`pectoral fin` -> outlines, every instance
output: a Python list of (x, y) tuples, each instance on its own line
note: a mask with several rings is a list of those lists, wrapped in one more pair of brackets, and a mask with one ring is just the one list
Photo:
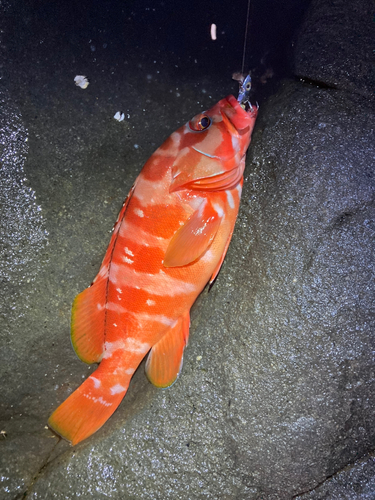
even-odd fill
[(220, 206), (216, 207), (209, 202), (205, 200), (199, 208), (189, 218), (185, 223), (174, 235), (170, 242), (165, 254), (164, 263), (164, 267), (175, 267), (184, 266), (199, 258), (207, 249), (213, 240), (220, 225), (223, 215), (223, 211)]
[(148, 356), (146, 364), (146, 374), (150, 382), (155, 386), (165, 388), (173, 384), (177, 378), (182, 368), (183, 354), (184, 348), (187, 344), (189, 332), (190, 320), (189, 312), (186, 315), (179, 319), (174, 327), (170, 329), (158, 343), (153, 346)]

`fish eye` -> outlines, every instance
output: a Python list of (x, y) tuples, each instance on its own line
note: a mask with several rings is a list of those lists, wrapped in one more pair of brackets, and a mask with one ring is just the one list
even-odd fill
[(201, 129), (199, 130), (203, 130), (207, 128), (208, 128), (211, 123), (211, 121), (209, 117), (205, 116), (204, 115), (200, 121), (199, 120), (198, 127)]
[(204, 115), (198, 115), (189, 122), (189, 126), (191, 130), (196, 131), (202, 131), (208, 128), (211, 124), (211, 120), (208, 116)]
[(251, 88), (251, 82), (248, 82), (245, 87), (246, 91), (249, 91)]

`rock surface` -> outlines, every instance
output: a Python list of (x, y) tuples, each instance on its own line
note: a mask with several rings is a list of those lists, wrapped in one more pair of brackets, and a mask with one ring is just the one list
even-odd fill
[[(310, 489), (348, 464), (372, 450), (375, 434), (373, 415), (375, 388), (373, 357), (374, 314), (374, 209), (373, 202), (374, 188), (370, 158), (375, 138), (362, 135), (363, 120), (360, 99), (349, 101), (346, 95), (286, 82), (282, 90), (264, 106), (255, 135), (238, 226), (224, 269), (212, 291), (203, 295), (194, 311), (191, 344), (186, 353), (183, 373), (177, 384), (165, 392), (147, 388), (140, 378), (135, 382), (144, 388), (142, 396), (134, 389), (111, 422), (91, 440), (63, 454), (48, 466), (31, 491), (30, 498), (44, 498), (53, 485), (56, 499), (88, 493), (100, 498), (204, 498), (285, 498)], [(374, 117), (367, 116), (366, 130), (374, 129)], [(131, 407), (142, 403), (142, 411)]]
[[(13, 186), (22, 194), (13, 201), (20, 224), (9, 209), (1, 223), (15, 233), (15, 242), (1, 248), (4, 272), (0, 300), (5, 306), (2, 313), (0, 379), (2, 383), (0, 417), (0, 499), (51, 499), (79, 498), (168, 499), (283, 500), (299, 494), (301, 499), (374, 499), (373, 458), (359, 460), (375, 450), (374, 291), (375, 210), (374, 199), (375, 115), (373, 102), (347, 84), (339, 65), (330, 69), (341, 83), (338, 91), (285, 79), (275, 95), (262, 106), (247, 163), (243, 200), (236, 229), (223, 269), (210, 292), (204, 291), (193, 308), (190, 344), (186, 350), (182, 375), (172, 388), (163, 392), (149, 385), (140, 366), (121, 407), (96, 435), (72, 449), (44, 427), (50, 412), (74, 390), (91, 370), (77, 359), (69, 343), (70, 306), (75, 295), (89, 284), (97, 272), (120, 206), (142, 164), (167, 135), (198, 111), (228, 93), (227, 82), (181, 82), (175, 92), (154, 72), (151, 86), (147, 86), (143, 69), (128, 75), (117, 66), (103, 73), (103, 64), (90, 66), (90, 86), (85, 90), (74, 87), (73, 76), (84, 73), (85, 58), (42, 45), (27, 52), (9, 49), (7, 76), (1, 83), (10, 127), (4, 140), (14, 152)], [(313, 1), (305, 29), (313, 29), (309, 21), (321, 7), (319, 0)], [(21, 67), (25, 78), (14, 89), (9, 82)], [(119, 124), (111, 117), (120, 109), (131, 116)], [(311, 80), (326, 80), (308, 68), (302, 75)], [(64, 64), (55, 64), (51, 73), (51, 53), (59, 53)], [(341, 40), (349, 60), (353, 55)], [(296, 66), (302, 59), (297, 46)]]
[(336, 88), (360, 94), (368, 98), (374, 98), (375, 80), (375, 69), (374, 42), (375, 35), (374, 6), (372, 0), (362, 0), (355, 4), (341, 0), (335, 0), (328, 3), (324, 0), (314, 0), (296, 37), (294, 53), (294, 70), (296, 75)]
[(369, 500), (374, 498), (375, 484), (375, 461), (373, 456), (365, 460), (359, 461), (351, 467), (347, 467), (341, 472), (330, 478), (313, 491), (297, 497), (296, 500), (321, 500), (325, 499), (336, 500)]

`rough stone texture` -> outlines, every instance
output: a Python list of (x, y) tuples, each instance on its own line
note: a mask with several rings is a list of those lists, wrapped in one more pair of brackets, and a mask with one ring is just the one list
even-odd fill
[[(187, 350), (183, 375), (168, 392), (147, 388), (140, 378), (135, 382), (147, 390), (141, 396), (135, 389), (106, 427), (86, 443), (64, 453), (45, 470), (30, 492), (30, 498), (46, 498), (53, 485), (53, 498), (90, 495), (101, 498), (285, 498), (307, 490), (373, 449), (375, 434), (373, 415), (375, 386), (373, 350), (374, 334), (374, 179), (370, 160), (374, 153), (374, 136), (361, 134), (363, 125), (369, 131), (374, 129), (374, 117), (367, 115), (366, 122), (357, 120), (362, 114), (360, 99), (348, 101), (346, 94), (319, 90), (293, 83), (286, 83), (278, 96), (273, 97), (262, 111), (254, 141), (238, 226), (224, 269), (212, 291), (203, 295), (194, 311), (191, 344)], [(142, 402), (142, 411), (133, 409)]]
[(353, 92), (357, 92), (367, 97), (374, 98), (375, 86), (375, 63), (374, 42), (375, 36), (374, 5), (372, 0), (362, 0), (358, 2), (348, 2), (344, 0), (334, 0), (330, 2), (323, 0), (312, 0), (307, 16), (296, 37), (294, 52), (294, 70), (297, 75), (341, 89), (349, 89)]
[[(22, 491), (24, 484), (29, 484), (33, 473), (41, 467), (44, 461), (44, 456), (49, 453), (53, 444), (49, 434), (40, 424), (31, 410), (26, 419), (21, 416), (18, 409), (28, 394), (27, 387), (33, 379), (24, 380), (24, 372), (20, 359), (25, 354), (26, 338), (22, 333), (29, 330), (18, 331), (18, 326), (30, 322), (33, 306), (32, 291), (45, 262), (46, 249), (48, 242), (40, 207), (36, 203), (34, 190), (26, 183), (24, 165), (28, 152), (27, 133), (20, 111), (15, 105), (6, 89), (0, 85), (0, 144), (1, 148), (0, 159), (0, 317), (1, 322), (0, 377), (1, 382), (0, 423), (1, 434), (0, 439), (1, 486), (0, 495), (5, 492), (14, 493)], [(35, 407), (38, 397), (28, 407)], [(20, 482), (21, 476), (25, 483)]]
[[(98, 49), (91, 58), (60, 43), (52, 25), (50, 39), (42, 37), (43, 43), (29, 43), (35, 30), (29, 13), (29, 30), (17, 30), (26, 50), (19, 50), (16, 33), (8, 47), (0, 83), (8, 122), (17, 133), (4, 134), (14, 151), (14, 162), (6, 165), (18, 194), (1, 227), (17, 228), (22, 242), (6, 262), (0, 303), (9, 304), (2, 316), (0, 378), (2, 385), (0, 405), (0, 440), (0, 499), (30, 498), (35, 499), (67, 498), (166, 499), (283, 500), (307, 491), (304, 498), (355, 498), (374, 499), (373, 458), (338, 473), (342, 468), (375, 450), (374, 297), (374, 193), (375, 119), (372, 104), (345, 84), (342, 91), (316, 88), (286, 80), (275, 95), (262, 107), (248, 160), (242, 204), (236, 231), (220, 276), (209, 293), (206, 289), (193, 308), (190, 344), (186, 351), (183, 372), (175, 386), (163, 392), (148, 384), (141, 365), (119, 410), (96, 435), (72, 449), (44, 427), (49, 414), (91, 371), (77, 359), (69, 343), (70, 306), (75, 294), (91, 283), (103, 256), (117, 212), (140, 167), (162, 140), (200, 109), (205, 108), (229, 92), (226, 80), (182, 82), (176, 74), (171, 81), (158, 60), (148, 79), (137, 56), (127, 64), (110, 61)], [(88, 72), (91, 85), (84, 91), (74, 87), (73, 76)], [(131, 115), (123, 123), (115, 122), (112, 117), (118, 109)], [(20, 249), (25, 258), (25, 266), (18, 259)], [(18, 73), (25, 77), (11, 85)]]
[[(58, 67), (50, 74), (50, 60), (36, 59), (21, 61), (25, 74), (34, 75), (34, 66), (38, 65), (37, 82), (30, 87), (28, 79), (23, 80), (12, 93), (14, 104), (3, 108), (4, 113), (20, 133), (6, 136), (7, 144), (20, 144), (20, 160), (4, 163), (1, 195), (3, 199), (1, 224), (4, 229), (1, 251), (4, 272), (0, 289), (0, 301), (2, 308), (0, 377), (2, 384), (0, 407), (0, 430), (6, 433), (0, 436), (0, 498), (14, 498), (23, 492), (46, 462), (58, 439), (45, 427), (48, 416), (59, 401), (64, 400), (89, 372), (90, 368), (78, 361), (70, 345), (69, 330), (71, 302), (76, 294), (90, 284), (98, 269), (119, 209), (144, 161), (171, 132), (170, 123), (176, 128), (203, 106), (207, 107), (213, 98), (183, 84), (179, 87), (187, 98), (181, 105), (178, 91), (173, 93), (162, 83), (153, 82), (154, 91), (159, 93), (159, 101), (152, 98), (152, 89), (146, 104), (137, 88), (145, 88), (145, 73), (133, 71), (131, 78), (137, 83), (131, 86), (124, 81), (119, 92), (109, 96), (119, 103), (108, 103), (108, 90), (112, 84), (110, 72), (103, 76), (101, 70), (90, 70), (91, 83), (86, 91), (76, 88), (73, 81), (76, 72), (67, 72), (65, 66)], [(131, 115), (125, 122), (117, 123), (112, 117), (119, 108)], [(26, 135), (24, 121), (27, 125), (29, 139), (26, 163), (23, 167)], [(152, 120), (141, 110), (152, 103)], [(218, 86), (216, 92), (222, 97), (224, 90)], [(130, 101), (129, 109), (119, 106)], [(9, 184), (13, 190), (11, 196), (7, 194)], [(18, 106), (23, 113), (11, 111)], [(9, 68), (17, 72), (17, 65)], [(199, 100), (201, 95), (207, 104)]]
[(329, 479), (313, 491), (297, 497), (296, 500), (324, 500), (328, 499), (333, 500), (370, 500), (374, 498), (375, 484), (375, 461), (373, 456), (366, 460), (360, 461), (352, 466), (347, 468)]

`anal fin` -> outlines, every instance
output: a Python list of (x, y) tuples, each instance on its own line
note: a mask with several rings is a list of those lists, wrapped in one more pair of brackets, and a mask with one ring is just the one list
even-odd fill
[(177, 378), (182, 368), (183, 354), (184, 348), (187, 344), (188, 340), (190, 321), (190, 317), (189, 312), (177, 321), (176, 325), (167, 332), (152, 348), (148, 356), (146, 364), (146, 374), (150, 382), (155, 386), (165, 388), (171, 386)]

